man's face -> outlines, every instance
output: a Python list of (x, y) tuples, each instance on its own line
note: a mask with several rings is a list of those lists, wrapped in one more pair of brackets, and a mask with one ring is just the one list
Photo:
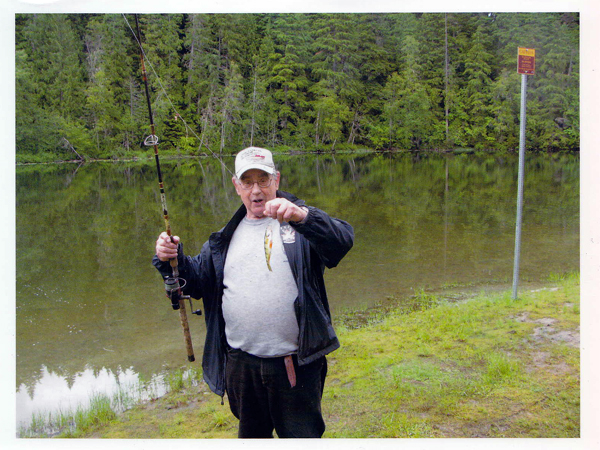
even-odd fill
[[(265, 172), (259, 169), (250, 169), (244, 173), (239, 181), (236, 177), (231, 178), (237, 193), (246, 207), (248, 219), (259, 219), (264, 217), (265, 203), (276, 198), (276, 192), (279, 186), (279, 172), (272, 176)], [(260, 188), (259, 183), (262, 185), (266, 184), (270, 180), (269, 186)], [(249, 183), (253, 183), (249, 189), (245, 188)]]

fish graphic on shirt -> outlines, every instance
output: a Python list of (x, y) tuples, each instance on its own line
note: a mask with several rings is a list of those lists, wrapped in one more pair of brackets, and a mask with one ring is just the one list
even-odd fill
[(273, 242), (273, 235), (272, 226), (268, 225), (265, 231), (264, 242), (264, 247), (266, 262), (269, 271), (273, 271), (272, 270), (270, 263), (271, 256), (272, 252)]

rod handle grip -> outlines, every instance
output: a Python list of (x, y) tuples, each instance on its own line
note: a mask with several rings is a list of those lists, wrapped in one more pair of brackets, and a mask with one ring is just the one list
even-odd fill
[(180, 315), (180, 319), (183, 330), (184, 337), (184, 341), (186, 346), (188, 361), (191, 362), (195, 361), (195, 359), (189, 327), (184, 299), (180, 299), (180, 310), (179, 308)]

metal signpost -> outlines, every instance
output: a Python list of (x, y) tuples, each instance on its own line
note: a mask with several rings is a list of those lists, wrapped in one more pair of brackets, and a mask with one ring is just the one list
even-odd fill
[(519, 273), (521, 232), (523, 201), (524, 170), (525, 150), (526, 111), (527, 76), (535, 74), (535, 49), (524, 48), (518, 47), (518, 71), (521, 75), (521, 99), (520, 122), (519, 168), (518, 171), (518, 187), (517, 210), (514, 261), (513, 282), (512, 299), (517, 299)]

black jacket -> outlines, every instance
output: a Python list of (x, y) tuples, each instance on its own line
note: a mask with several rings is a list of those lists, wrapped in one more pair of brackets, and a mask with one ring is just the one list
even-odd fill
[[(354, 234), (353, 229), (347, 222), (332, 218), (324, 212), (314, 207), (308, 207), (308, 215), (305, 223), (289, 223), (296, 230), (294, 243), (283, 243), (298, 289), (298, 297), (295, 302), (295, 309), (299, 327), (298, 365), (307, 364), (337, 349), (340, 345), (332, 325), (330, 311), (323, 278), (324, 268), (334, 268), (353, 246)], [(180, 248), (178, 258), (180, 277), (187, 281), (183, 293), (197, 299), (203, 298), (206, 327), (206, 336), (202, 362), (203, 376), (212, 391), (221, 396), (225, 393), (225, 374), (226, 350), (225, 325), (222, 312), (223, 279), (224, 264), (229, 244), (236, 228), (246, 214), (246, 208), (242, 205), (224, 228), (218, 232), (212, 234), (197, 257), (185, 256)], [(164, 277), (172, 275), (169, 262), (161, 262), (155, 255), (152, 263)], [(303, 201), (286, 192), (277, 191), (277, 197), (284, 197), (299, 206), (305, 206)]]

